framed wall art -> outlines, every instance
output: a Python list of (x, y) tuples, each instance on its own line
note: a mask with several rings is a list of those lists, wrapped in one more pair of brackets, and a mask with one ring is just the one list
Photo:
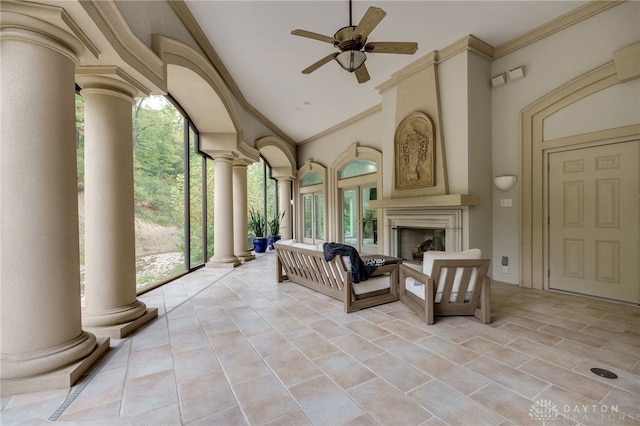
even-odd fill
[(394, 139), (395, 189), (410, 189), (435, 186), (435, 133), (433, 122), (430, 117), (421, 112), (413, 112), (404, 118), (397, 127)]

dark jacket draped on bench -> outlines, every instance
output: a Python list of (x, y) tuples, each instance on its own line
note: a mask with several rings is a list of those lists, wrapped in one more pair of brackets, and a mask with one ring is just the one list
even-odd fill
[(351, 264), (351, 283), (359, 283), (360, 281), (364, 281), (371, 277), (376, 268), (372, 266), (365, 265), (358, 253), (356, 249), (349, 245), (337, 243), (325, 243), (323, 246), (323, 251), (325, 260), (330, 261), (336, 256), (348, 256)]

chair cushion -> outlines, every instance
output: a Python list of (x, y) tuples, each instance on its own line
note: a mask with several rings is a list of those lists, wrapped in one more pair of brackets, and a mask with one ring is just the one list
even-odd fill
[(380, 276), (372, 277), (366, 280), (352, 285), (354, 293), (357, 295), (360, 295), (384, 289), (390, 289), (390, 277), (387, 275), (382, 275)]
[[(465, 259), (481, 259), (482, 254), (480, 249), (471, 249), (466, 251), (456, 252), (428, 251), (423, 254), (423, 274), (431, 276), (434, 260)], [(421, 282), (408, 277), (405, 283), (406, 290), (412, 293), (423, 299), (425, 298), (425, 289)], [(463, 272), (462, 268), (456, 268), (453, 286), (449, 302), (455, 302), (462, 278)], [(443, 268), (436, 288), (435, 303), (440, 303), (442, 297), (442, 293), (447, 274), (449, 273), (448, 268)], [(470, 300), (477, 275), (477, 268), (474, 268), (471, 275), (471, 284), (467, 290), (465, 300)]]

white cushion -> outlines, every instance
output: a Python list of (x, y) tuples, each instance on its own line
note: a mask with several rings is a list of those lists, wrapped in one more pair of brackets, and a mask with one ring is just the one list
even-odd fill
[(358, 283), (352, 284), (353, 290), (356, 295), (359, 295), (376, 291), (390, 288), (390, 280), (389, 276), (385, 275), (380, 276), (372, 277), (367, 280)]
[[(428, 251), (423, 254), (423, 274), (431, 276), (434, 260), (465, 259), (481, 259), (482, 254), (480, 249), (472, 249), (459, 252)], [(425, 298), (425, 288), (420, 282), (411, 278), (407, 278), (405, 285), (406, 289), (412, 293), (423, 299)], [(462, 278), (463, 272), (462, 268), (456, 268), (453, 286), (450, 299), (450, 302), (455, 302)], [(441, 301), (444, 284), (446, 280), (446, 276), (449, 272), (448, 268), (442, 268), (440, 278), (436, 289), (435, 304)], [(467, 290), (465, 300), (470, 300), (477, 275), (477, 268), (474, 268), (471, 275), (471, 284)]]

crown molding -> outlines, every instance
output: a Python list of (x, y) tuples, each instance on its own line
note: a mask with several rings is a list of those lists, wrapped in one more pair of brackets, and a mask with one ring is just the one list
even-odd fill
[(326, 130), (306, 139), (298, 144), (298, 147), (322, 138), (330, 134), (347, 127), (371, 115), (378, 113), (382, 111), (382, 104), (378, 104), (340, 123), (327, 129)]
[(627, 0), (607, 0), (603, 1), (597, 0), (585, 4), (540, 26), (529, 31), (521, 36), (511, 40), (497, 47), (492, 58), (496, 59), (506, 55), (524, 47), (589, 18), (612, 7), (617, 6)]
[(296, 142), (287, 135), (272, 122), (263, 115), (254, 107), (248, 102), (235, 82), (227, 69), (189, 9), (183, 0), (175, 0), (169, 2), (174, 11), (189, 32), (194, 38), (196, 42), (210, 61), (236, 99), (246, 111), (291, 146), (295, 148)]

